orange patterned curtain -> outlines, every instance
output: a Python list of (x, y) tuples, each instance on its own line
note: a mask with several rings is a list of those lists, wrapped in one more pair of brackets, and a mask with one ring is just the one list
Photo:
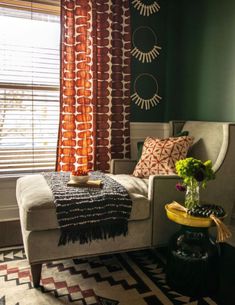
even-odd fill
[(129, 125), (130, 105), (130, 60), (131, 42), (130, 21), (129, 0), (61, 0), (62, 5), (61, 22), (62, 29), (61, 50), (61, 107), (57, 159), (57, 171), (70, 171), (80, 169), (92, 169), (105, 171), (109, 170), (111, 158), (130, 158), (130, 129)]

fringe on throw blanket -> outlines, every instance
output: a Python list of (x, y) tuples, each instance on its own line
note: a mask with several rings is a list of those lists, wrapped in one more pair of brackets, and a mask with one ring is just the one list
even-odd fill
[(103, 188), (77, 187), (68, 187), (67, 183), (69, 180), (69, 173), (59, 172), (51, 172), (49, 173), (42, 173), (51, 189), (53, 194), (57, 217), (61, 233), (59, 241), (59, 245), (64, 245), (69, 242), (74, 242), (78, 241), (82, 244), (87, 243), (93, 240), (111, 238), (121, 235), (126, 235), (128, 231), (128, 220), (132, 207), (132, 203), (128, 193), (122, 185), (108, 176), (100, 172), (91, 172), (91, 180), (101, 179), (103, 183)]

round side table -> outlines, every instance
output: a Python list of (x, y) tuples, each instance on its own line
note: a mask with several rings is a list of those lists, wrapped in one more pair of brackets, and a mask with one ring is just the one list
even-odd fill
[(188, 215), (187, 213), (173, 209), (172, 210), (167, 204), (165, 207), (168, 218), (173, 221), (181, 225), (180, 230), (173, 235), (170, 240), (168, 246), (168, 250), (166, 270), (166, 280), (170, 287), (178, 292), (188, 296), (199, 297), (213, 295), (218, 288), (219, 280), (219, 259), (220, 251), (219, 244), (214, 241), (209, 234), (208, 228), (213, 225), (213, 221), (209, 218), (196, 217)]

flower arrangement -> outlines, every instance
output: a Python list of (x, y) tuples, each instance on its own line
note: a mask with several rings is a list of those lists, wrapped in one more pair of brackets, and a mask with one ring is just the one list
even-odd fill
[(199, 188), (200, 184), (204, 189), (208, 181), (215, 179), (215, 174), (212, 168), (212, 163), (210, 159), (204, 162), (200, 160), (191, 157), (177, 161), (175, 165), (177, 174), (183, 179), (183, 183), (176, 183), (176, 189), (180, 191), (186, 191), (185, 198), (185, 202), (183, 206), (175, 201), (168, 205), (173, 209), (185, 212), (191, 216), (196, 217), (208, 217), (212, 219), (217, 227), (217, 242), (223, 242), (227, 239), (231, 237), (231, 232), (226, 226), (220, 219), (226, 216), (226, 212), (221, 206), (214, 204), (207, 204), (199, 205)]
[(191, 157), (189, 158), (183, 159), (176, 162), (176, 171), (178, 175), (182, 178), (185, 185), (188, 185), (194, 180), (198, 182), (201, 182), (203, 188), (207, 187), (206, 186), (207, 181), (214, 179), (215, 179), (215, 174), (212, 168), (212, 164), (211, 160), (208, 160), (203, 163), (203, 162), (197, 159)]
[(186, 192), (185, 205), (187, 208), (191, 208), (199, 203), (199, 184), (204, 188), (209, 180), (215, 179), (215, 174), (212, 168), (212, 163), (210, 159), (204, 162), (200, 160), (191, 157), (189, 158), (183, 159), (176, 162), (176, 172), (179, 176), (179, 177), (183, 178), (183, 183), (176, 183), (176, 189), (180, 191), (188, 191), (188, 197)]

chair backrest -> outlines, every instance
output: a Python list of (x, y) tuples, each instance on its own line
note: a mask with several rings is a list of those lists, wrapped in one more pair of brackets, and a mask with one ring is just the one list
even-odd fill
[(225, 157), (228, 145), (229, 131), (229, 123), (219, 122), (195, 121), (170, 121), (170, 134), (174, 135), (181, 131), (188, 131), (190, 136), (194, 136), (194, 143), (188, 153), (188, 155), (204, 161), (211, 159), (214, 168), (219, 166)]

